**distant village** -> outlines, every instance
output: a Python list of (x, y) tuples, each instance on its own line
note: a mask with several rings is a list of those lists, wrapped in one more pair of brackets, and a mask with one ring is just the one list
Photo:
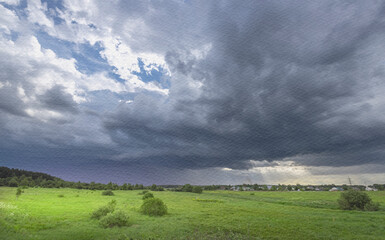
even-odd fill
[(362, 185), (333, 185), (335, 184), (327, 185), (299, 185), (301, 184), (293, 185), (283, 185), (279, 184), (277, 185), (273, 185), (245, 184), (240, 185), (230, 185), (208, 186), (203, 187), (206, 190), (220, 190), (243, 191), (344, 191), (350, 189), (361, 191), (376, 191), (380, 190), (381, 191), (385, 190), (385, 184), (375, 184), (366, 186)]
[[(0, 186), (19, 187), (33, 187), (56, 188), (71, 188), (97, 190), (139, 190), (148, 189), (154, 191), (162, 191), (166, 190), (173, 191), (192, 191), (193, 186), (189, 184), (181, 185), (159, 185), (153, 184), (150, 186), (145, 186), (142, 184), (135, 184), (125, 183), (120, 185), (112, 182), (106, 184), (93, 182), (89, 183), (75, 182), (65, 181), (59, 178), (43, 173), (34, 172), (23, 170), (4, 167), (0, 167)], [(198, 187), (204, 190), (219, 190), (242, 191), (344, 191), (350, 189), (362, 191), (385, 191), (385, 184), (359, 185), (353, 185), (350, 178), (348, 178), (349, 184), (337, 185), (333, 184), (321, 185), (302, 185), (298, 184), (294, 185), (277, 184), (279, 185), (257, 184), (225, 185), (202, 185)]]

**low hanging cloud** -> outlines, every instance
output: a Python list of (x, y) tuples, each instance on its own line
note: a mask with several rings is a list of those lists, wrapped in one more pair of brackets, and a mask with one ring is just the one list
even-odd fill
[[(0, 18), (1, 41), (0, 94), (0, 125), (2, 139), (7, 138), (12, 142), (1, 141), (5, 162), (11, 164), (14, 148), (33, 145), (36, 149), (50, 147), (50, 151), (43, 151), (47, 158), (64, 149), (78, 154), (62, 154), (60, 160), (62, 166), (73, 166), (75, 158), (85, 171), (83, 163), (102, 164), (107, 168), (135, 169), (137, 179), (159, 182), (163, 173), (174, 173), (173, 183), (186, 176), (198, 176), (197, 182), (213, 182), (216, 175), (222, 182), (245, 181), (243, 174), (256, 181), (278, 179), (280, 173), (291, 170), (294, 176), (314, 176), (321, 172), (325, 175), (330, 168), (362, 170), (362, 174), (378, 174), (378, 169), (369, 166), (384, 166), (385, 123), (384, 75), (384, 4), (376, 1), (354, 2), (260, 2), (248, 1), (240, 3), (215, 1), (189, 2), (91, 2), (66, 1), (54, 4), (37, 1), (27, 2), (26, 6), (16, 1), (1, 3), (0, 10), (6, 18)], [(40, 162), (42, 158), (35, 154), (25, 158), (25, 163)], [(338, 171), (330, 178), (345, 177), (345, 171)], [(283, 162), (287, 162), (306, 170), (296, 171)], [(216, 173), (211, 177), (202, 177), (210, 170)], [(148, 176), (146, 172), (156, 173), (156, 168), (161, 172)], [(38, 139), (28, 137), (32, 132)]]

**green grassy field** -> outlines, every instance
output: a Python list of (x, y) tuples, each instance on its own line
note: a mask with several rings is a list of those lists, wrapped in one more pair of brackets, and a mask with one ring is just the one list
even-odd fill
[[(35, 188), (25, 189), (23, 194), (16, 200), (16, 188), (0, 187), (0, 239), (132, 239), (313, 239), (385, 239), (385, 192), (368, 192), (373, 200), (382, 204), (379, 212), (346, 211), (338, 210), (337, 199), (341, 193), (335, 192), (254, 192), (254, 196), (249, 192), (212, 191), (199, 194), (180, 192), (152, 192), (155, 196), (160, 198), (167, 204), (169, 213), (162, 217), (151, 217), (143, 215), (138, 211), (143, 201), (139, 191), (114, 191), (115, 196), (102, 196), (100, 191), (68, 189), (47, 189)], [(130, 226), (126, 227), (105, 229), (100, 226), (98, 221), (90, 218), (91, 212), (113, 199), (117, 200), (117, 209), (122, 209), (130, 215)], [(210, 200), (208, 201), (198, 201), (194, 198)], [(58, 197), (61, 193), (65, 197)]]

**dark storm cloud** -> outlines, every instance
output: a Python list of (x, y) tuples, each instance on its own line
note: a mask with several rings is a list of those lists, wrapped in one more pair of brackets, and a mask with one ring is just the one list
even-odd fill
[(56, 110), (62, 112), (66, 112), (77, 113), (78, 111), (77, 107), (77, 103), (73, 100), (72, 95), (68, 94), (69, 93), (64, 92), (64, 87), (59, 85), (55, 85), (55, 86), (48, 90), (42, 95), (39, 96), (39, 99), (44, 107), (48, 109)]
[[(332, 167), (367, 165), (384, 165), (385, 123), (384, 75), (385, 4), (378, 1), (259, 1), (199, 1), (103, 2), (97, 1), (83, 4), (63, 3), (60, 24), (52, 25), (40, 18), (15, 17), (13, 27), (19, 36), (14, 42), (4, 38), (0, 52), (0, 148), (3, 161), (7, 166), (42, 170), (38, 165), (46, 167), (47, 171), (70, 180), (82, 180), (86, 181), (112, 179), (122, 183), (127, 174), (127, 181), (142, 183), (185, 183), (197, 173), (208, 174), (211, 170), (219, 175), (218, 182), (232, 182), (226, 178), (231, 168), (236, 182), (255, 172), (244, 169), (257, 168), (280, 168), (279, 161), (293, 161), (293, 165), (317, 168), (313, 174), (324, 174)], [(131, 86), (129, 77), (117, 85), (106, 76), (120, 74), (118, 67), (106, 65), (137, 55), (155, 53), (164, 64), (165, 81), (170, 82), (168, 95)], [(79, 72), (75, 46), (101, 46), (83, 54), (97, 55), (104, 66), (101, 75), (89, 75)], [(207, 178), (195, 175), (196, 182), (203, 183), (216, 178), (215, 174)], [(366, 173), (382, 171), (374, 168), (361, 170)], [(108, 54), (107, 50), (115, 47), (118, 51)], [(43, 35), (52, 42), (45, 45)], [(132, 66), (121, 64), (128, 72)], [(161, 180), (168, 174), (171, 182)], [(264, 179), (262, 172), (256, 179)], [(63, 60), (62, 52), (68, 53)], [(228, 168), (223, 171), (214, 167)]]
[[(247, 3), (214, 3), (209, 7), (205, 31), (200, 33), (206, 42), (212, 42), (212, 48), (205, 59), (197, 59), (187, 53), (180, 54), (172, 49), (167, 50), (166, 60), (173, 74), (169, 99), (151, 96), (135, 99), (133, 104), (122, 108), (105, 119), (105, 126), (114, 141), (125, 147), (136, 149), (135, 153), (124, 155), (127, 161), (139, 160), (147, 164), (158, 164), (169, 167), (188, 168), (223, 167), (248, 168), (247, 160), (276, 160), (305, 154), (309, 157), (298, 162), (305, 165), (329, 165), (342, 166), (384, 161), (384, 152), (378, 151), (385, 142), (383, 113), (377, 114), (368, 100), (381, 97), (372, 93), (373, 77), (371, 57), (376, 54), (376, 49), (371, 47), (383, 39), (384, 7), (376, 2), (324, 2), (320, 3), (300, 2), (268, 2), (260, 3), (251, 2)], [(180, 87), (178, 83), (186, 77), (204, 83), (199, 97), (190, 99), (181, 94), (189, 95), (189, 89)], [(318, 158), (316, 154), (323, 154), (328, 157)], [(377, 119), (364, 118), (367, 114)], [(380, 82), (380, 88), (385, 86)]]
[(11, 58), (7, 55), (3, 55), (0, 59), (0, 83), (2, 87), (0, 89), (0, 112), (21, 116), (26, 116), (24, 103), (23, 102), (18, 95), (17, 88), (14, 83), (18, 84), (22, 81), (23, 77), (18, 70), (16, 66), (15, 62), (10, 61)]

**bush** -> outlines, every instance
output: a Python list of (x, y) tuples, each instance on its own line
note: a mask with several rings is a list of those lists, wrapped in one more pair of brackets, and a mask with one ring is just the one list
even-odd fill
[(365, 210), (368, 211), (378, 211), (379, 209), (379, 203), (375, 203), (371, 202), (365, 205)]
[(185, 184), (182, 188), (182, 191), (185, 192), (192, 192), (193, 187), (191, 187), (193, 186), (189, 184)]
[(144, 200), (150, 198), (154, 198), (154, 195), (153, 194), (148, 192), (149, 193), (145, 193), (142, 199)]
[(373, 203), (367, 193), (359, 191), (352, 190), (348, 190), (348, 191), (341, 193), (340, 200), (339, 198), (338, 203), (341, 209), (346, 210), (361, 210), (374, 211), (378, 210), (379, 206), (379, 204), (377, 203)]
[(104, 227), (104, 228), (117, 226), (118, 227), (127, 226), (129, 225), (128, 220), (129, 220), (129, 216), (123, 211), (120, 210), (113, 213), (109, 213), (104, 217), (100, 220), (100, 225)]
[(137, 194), (139, 195), (143, 195), (149, 192), (147, 191), (149, 190), (144, 190), (141, 192)]
[(105, 190), (107, 191), (103, 191), (102, 194), (103, 195), (108, 196), (112, 196), (115, 194), (110, 190)]
[(149, 198), (145, 200), (144, 201), (140, 209), (142, 213), (151, 216), (162, 216), (166, 214), (167, 214), (167, 207), (160, 198)]
[(194, 193), (198, 193), (198, 194), (202, 193), (202, 188), (199, 186), (195, 186), (192, 188), (192, 192)]
[(103, 206), (96, 210), (92, 213), (91, 218), (98, 219), (99, 219), (105, 216), (109, 213), (110, 213), (114, 212), (116, 204), (116, 200), (112, 200), (112, 201), (107, 204), (108, 205)]
[(17, 187), (16, 195), (16, 199), (18, 199), (18, 197), (22, 194), (20, 193), (24, 193), (23, 192), (20, 187), (18, 189)]

